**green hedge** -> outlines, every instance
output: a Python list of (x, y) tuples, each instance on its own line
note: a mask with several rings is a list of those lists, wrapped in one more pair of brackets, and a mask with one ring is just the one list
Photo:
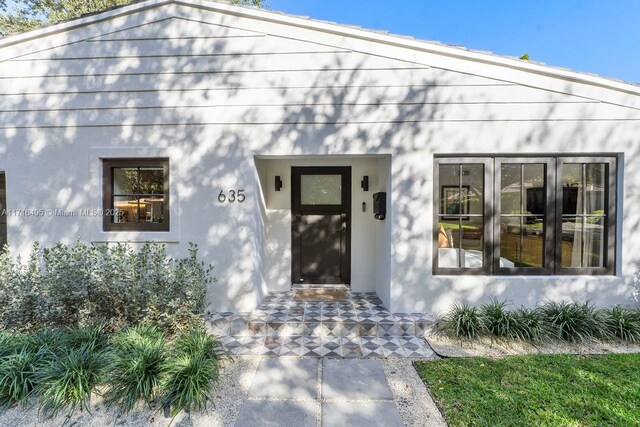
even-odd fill
[(78, 241), (72, 245), (59, 244), (43, 250), (38, 244), (34, 245), (31, 255), (25, 260), (13, 257), (9, 247), (0, 257), (0, 329), (27, 332), (40, 331), (47, 328), (101, 324), (110, 332), (126, 326), (147, 323), (154, 324), (170, 335), (203, 322), (206, 287), (215, 280), (211, 276), (211, 268), (197, 259), (197, 245), (190, 244), (189, 256), (183, 259), (175, 259), (168, 256), (165, 244), (146, 243), (136, 251), (129, 244), (91, 245)]

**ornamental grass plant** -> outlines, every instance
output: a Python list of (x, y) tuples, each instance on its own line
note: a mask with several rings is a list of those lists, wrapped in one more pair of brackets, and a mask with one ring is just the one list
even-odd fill
[(165, 334), (155, 327), (148, 324), (128, 328), (114, 337), (112, 350), (110, 355), (109, 372), (107, 379), (107, 391), (105, 395), (106, 403), (109, 407), (117, 406), (122, 413), (129, 413), (138, 405), (142, 404), (150, 408), (156, 403), (160, 390), (160, 384), (167, 370), (167, 347)]
[(616, 306), (604, 309), (597, 308), (589, 302), (561, 301), (548, 301), (535, 308), (509, 308), (509, 302), (494, 299), (478, 308), (467, 304), (455, 304), (436, 324), (436, 331), (453, 338), (471, 340), (483, 337), (534, 342), (557, 340), (575, 343), (587, 343), (596, 340), (618, 340), (631, 343), (640, 342), (640, 308)]

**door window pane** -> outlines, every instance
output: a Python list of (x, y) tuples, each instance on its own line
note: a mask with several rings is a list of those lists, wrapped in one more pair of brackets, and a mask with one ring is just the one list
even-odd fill
[(342, 175), (337, 174), (335, 175), (301, 175), (301, 205), (342, 205)]

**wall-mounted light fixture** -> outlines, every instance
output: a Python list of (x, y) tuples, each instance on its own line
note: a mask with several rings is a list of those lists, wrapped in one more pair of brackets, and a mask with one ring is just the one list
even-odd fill
[(369, 191), (369, 177), (367, 176), (363, 176), (363, 178), (361, 182), (361, 187), (364, 192)]
[(280, 191), (281, 189), (283, 184), (280, 176), (275, 176), (275, 191)]

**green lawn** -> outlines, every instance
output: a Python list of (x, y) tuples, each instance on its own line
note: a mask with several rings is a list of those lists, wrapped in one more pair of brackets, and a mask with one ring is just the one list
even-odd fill
[(485, 358), (453, 359), (414, 362), (416, 369), (443, 411), (450, 426), (507, 426), (524, 425), (547, 426), (640, 426), (640, 354), (585, 356), (559, 355), (545, 356), (520, 356), (494, 360)]

